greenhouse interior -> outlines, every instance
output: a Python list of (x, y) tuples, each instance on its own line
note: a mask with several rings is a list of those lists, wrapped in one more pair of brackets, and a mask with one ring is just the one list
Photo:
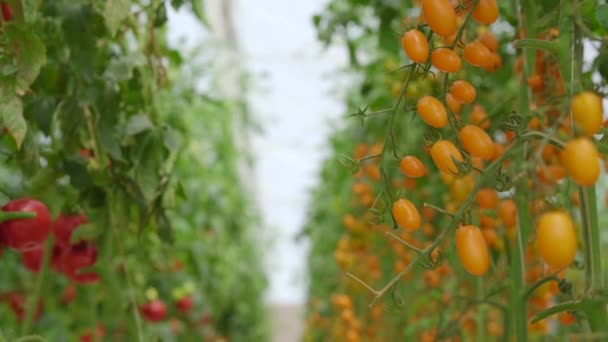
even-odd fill
[(0, 342), (401, 342), (533, 342), (608, 341), (608, 37), (608, 2), (601, 0), (103, 0), (0, 0)]

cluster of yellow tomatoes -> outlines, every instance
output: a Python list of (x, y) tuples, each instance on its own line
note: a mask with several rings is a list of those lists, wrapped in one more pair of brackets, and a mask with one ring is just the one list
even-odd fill
[[(554, 275), (557, 280), (540, 286), (528, 297), (528, 318), (555, 304), (559, 296), (569, 296), (565, 273), (573, 263), (579, 249), (577, 220), (568, 210), (580, 205), (579, 195), (574, 186), (564, 188), (565, 181), (580, 187), (594, 186), (601, 173), (601, 157), (594, 139), (604, 124), (602, 98), (591, 90), (576, 93), (565, 103), (566, 87), (555, 58), (543, 52), (536, 53), (535, 63), (523, 82), (524, 56), (515, 58), (513, 74), (528, 88), (531, 118), (524, 118), (524, 128), (497, 125), (482, 103), (484, 94), (463, 76), (465, 67), (489, 73), (499, 71), (503, 66), (499, 40), (488, 27), (500, 18), (497, 0), (462, 1), (422, 0), (420, 16), (401, 37), (402, 50), (411, 62), (407, 67), (427, 74), (441, 91), (408, 99), (409, 92), (390, 90), (399, 102), (404, 95), (428, 130), (417, 149), (420, 153), (405, 154), (394, 166), (401, 174), (390, 173), (390, 185), (383, 180), (390, 148), (380, 143), (371, 145), (359, 144), (352, 155), (361, 167), (353, 178), (350, 211), (343, 216), (344, 230), (334, 252), (335, 260), (341, 271), (355, 276), (343, 277), (331, 300), (331, 308), (323, 314), (317, 311), (311, 313), (309, 324), (329, 329), (332, 341), (388, 340), (402, 338), (405, 326), (418, 326), (415, 336), (422, 341), (460, 341), (462, 334), (444, 334), (422, 319), (455, 302), (454, 296), (475, 296), (479, 289), (475, 279), (489, 279), (482, 287), (487, 291), (507, 282), (509, 262), (508, 251), (512, 251), (518, 235), (518, 212), (525, 210), (535, 223), (529, 241), (523, 241), (526, 285), (531, 286), (547, 275)], [(383, 302), (369, 309), (367, 305), (385, 292), (379, 290), (396, 274), (403, 274), (399, 282), (411, 285), (412, 291), (438, 289), (440, 295), (431, 303), (408, 297), (408, 319), (378, 320), (387, 314)], [(464, 307), (462, 312), (453, 312), (450, 317), (467, 336), (477, 333), (479, 321), (486, 324), (484, 335), (498, 338), (504, 335), (503, 316), (498, 309), (484, 310), (484, 320), (477, 320), (475, 307)], [(546, 333), (551, 330), (551, 320), (567, 327), (577, 321), (577, 314), (567, 311), (528, 326), (530, 332)], [(526, 181), (531, 201), (522, 205), (514, 200), (513, 183)], [(559, 36), (559, 31), (553, 27), (536, 38), (550, 41)], [(568, 198), (556, 205), (548, 199), (565, 190)], [(516, 146), (525, 140), (528, 152), (511, 155)], [(497, 121), (507, 121), (509, 113), (501, 113)], [(497, 297), (508, 305), (509, 299), (505, 294)], [(382, 213), (389, 213), (390, 220), (381, 220)], [(321, 299), (316, 298), (314, 307), (322, 307)], [(443, 184), (441, 193), (437, 195), (438, 182)], [(388, 204), (385, 195), (395, 193)], [(525, 167), (510, 169), (516, 163)], [(441, 203), (428, 202), (441, 198)], [(383, 266), (387, 260), (393, 267)]]

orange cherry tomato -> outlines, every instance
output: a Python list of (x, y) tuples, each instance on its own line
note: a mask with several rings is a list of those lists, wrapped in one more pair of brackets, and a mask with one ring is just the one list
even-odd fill
[(424, 63), (428, 59), (429, 53), (429, 45), (427, 40), (423, 33), (415, 29), (413, 29), (406, 32), (402, 37), (402, 46), (404, 51), (410, 60), (416, 63)]
[(438, 48), (433, 51), (431, 55), (431, 62), (434, 67), (441, 71), (451, 73), (455, 73), (459, 71), (462, 67), (462, 63), (460, 57), (452, 49), (443, 47), (445, 48)]
[(417, 110), (420, 116), (424, 122), (433, 127), (438, 128), (442, 128), (446, 126), (448, 121), (447, 111), (443, 105), (439, 100), (434, 97), (430, 96), (424, 96), (418, 100), (417, 105)]
[(406, 199), (398, 199), (392, 206), (392, 214), (394, 218), (398, 225), (406, 231), (411, 232), (416, 231), (420, 227), (421, 223), (421, 217), (417, 209), (412, 202)]
[(482, 106), (478, 104), (474, 104), (473, 107), (471, 114), (471, 122), (475, 125), (480, 127), (483, 129), (487, 129), (490, 125), (490, 121), (485, 110)]
[(490, 59), (486, 65), (481, 67), (486, 71), (489, 72), (493, 72), (499, 70), (502, 65), (502, 57), (497, 53), (491, 53), (490, 58)]
[(427, 171), (425, 166), (417, 157), (413, 156), (406, 156), (401, 159), (400, 164), (400, 168), (402, 172), (405, 176), (413, 178), (417, 178), (425, 176)]
[(455, 145), (451, 142), (447, 140), (439, 140), (432, 146), (431, 151), (431, 156), (435, 164), (439, 169), (445, 173), (450, 174), (458, 174), (458, 168), (455, 163), (453, 159), (457, 160), (461, 162), (465, 160), (464, 159), (461, 153)]
[(478, 40), (484, 45), (492, 52), (496, 52), (498, 50), (499, 44), (498, 40), (497, 39), (492, 32), (488, 31), (483, 32), (480, 36), (479, 34)]
[(450, 94), (452, 94), (456, 100), (466, 104), (471, 103), (475, 100), (476, 96), (476, 91), (474, 87), (468, 82), (463, 80), (457, 80), (451, 85), (450, 90)]
[(498, 209), (498, 215), (501, 220), (506, 227), (514, 227), (517, 222), (517, 207), (515, 203), (512, 199), (505, 199), (499, 202)]
[(448, 93), (446, 95), (446, 102), (448, 106), (448, 107), (453, 114), (460, 114), (460, 113), (462, 109), (462, 103), (457, 100), (456, 99), (452, 94)]
[(577, 237), (571, 217), (566, 211), (552, 211), (543, 214), (539, 219), (536, 226), (536, 246), (539, 253), (544, 262), (555, 269), (560, 269), (569, 265), (573, 260), (576, 254), (577, 248)]
[(480, 208), (489, 209), (493, 209), (498, 206), (499, 200), (498, 194), (496, 190), (491, 188), (482, 188), (477, 192), (476, 197), (476, 202)]
[(583, 133), (588, 136), (591, 136), (597, 133), (601, 127), (603, 115), (603, 107), (602, 98), (594, 93), (586, 91), (574, 96), (571, 102), (571, 113), (572, 111), (574, 121), (578, 127), (582, 129)]
[(488, 48), (479, 41), (475, 41), (465, 45), (463, 52), (464, 60), (468, 63), (474, 66), (481, 67), (487, 67), (492, 59), (492, 54)]
[(457, 29), (457, 21), (456, 12), (448, 0), (422, 0), (422, 8), (423, 16), (432, 31), (441, 36), (449, 36), (455, 33)]
[(474, 179), (468, 175), (464, 177), (459, 177), (455, 178), (453, 182), (450, 186), (450, 194), (455, 201), (459, 203), (463, 202), (467, 199), (471, 192), (475, 184)]
[(488, 249), (486, 241), (480, 229), (472, 225), (466, 225), (456, 229), (455, 238), (457, 253), (462, 264), (469, 273), (473, 275), (480, 276), (486, 273), (490, 265), (490, 261)]
[(493, 158), (495, 151), (494, 144), (491, 138), (484, 130), (477, 126), (471, 125), (466, 125), (459, 131), (459, 139), (465, 150), (473, 156), (479, 157), (484, 160), (489, 160)]
[(584, 138), (576, 138), (567, 142), (561, 154), (561, 161), (571, 178), (578, 184), (584, 186), (589, 186), (595, 184), (600, 175), (600, 164), (599, 155), (597, 149), (590, 139), (582, 137)]
[(498, 19), (499, 13), (498, 5), (496, 0), (480, 0), (472, 15), (473, 19), (482, 24), (489, 25), (493, 23)]

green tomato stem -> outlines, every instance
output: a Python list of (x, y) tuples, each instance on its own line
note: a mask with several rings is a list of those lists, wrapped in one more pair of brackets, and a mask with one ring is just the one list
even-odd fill
[(25, 318), (22, 327), (21, 335), (28, 335), (36, 312), (38, 308), (38, 305), (42, 288), (46, 274), (48, 271), (53, 247), (54, 239), (51, 235), (47, 240), (44, 247), (44, 251), (41, 268), (37, 276), (32, 294), (27, 298), (25, 310)]
[(0, 223), (11, 220), (22, 219), (31, 219), (36, 217), (36, 213), (34, 212), (16, 212), (18, 211), (8, 212), (0, 211)]

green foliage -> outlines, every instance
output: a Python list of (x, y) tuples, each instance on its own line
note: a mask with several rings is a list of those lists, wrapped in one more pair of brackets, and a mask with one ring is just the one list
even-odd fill
[[(142, 341), (189, 341), (225, 336), (234, 341), (267, 341), (267, 331), (262, 296), (266, 283), (253, 231), (260, 223), (236, 172), (249, 156), (236, 149), (232, 129), (240, 118), (233, 113), (246, 107), (217, 93), (215, 100), (196, 91), (195, 83), (202, 79), (217, 83), (216, 74), (192, 72), (194, 56), (184, 56), (166, 44), (166, 1), (113, 0), (105, 1), (80, 0), (34, 1), (10, 1), (14, 20), (2, 23), (0, 38), (0, 123), (6, 130), (0, 137), (0, 186), (3, 203), (12, 198), (35, 197), (46, 203), (55, 218), (59, 213), (85, 213), (90, 221), (73, 232), (72, 241), (83, 239), (99, 248), (98, 262), (91, 269), (102, 277), (98, 284), (77, 286), (77, 299), (67, 305), (61, 301), (62, 291), (70, 285), (67, 279), (50, 270), (39, 275), (25, 271), (16, 252), (5, 251), (0, 263), (0, 337), (14, 338), (34, 331), (49, 341), (72, 340), (96, 326), (103, 326), (109, 340)], [(25, 293), (31, 301), (41, 297), (44, 303), (44, 315), (31, 326), (17, 320), (4, 299), (11, 292)], [(151, 324), (143, 321), (137, 306), (157, 296), (167, 304), (170, 323)], [(195, 308), (188, 314), (178, 312), (172, 303), (186, 294), (194, 296)], [(207, 24), (201, 1), (173, 1), (174, 9), (187, 3), (203, 24)], [(27, 311), (33, 313), (33, 306), (28, 304)]]

